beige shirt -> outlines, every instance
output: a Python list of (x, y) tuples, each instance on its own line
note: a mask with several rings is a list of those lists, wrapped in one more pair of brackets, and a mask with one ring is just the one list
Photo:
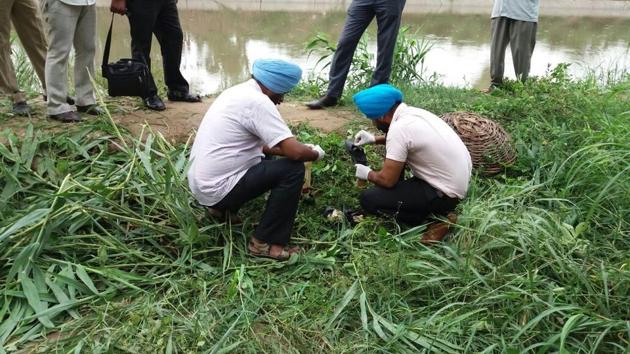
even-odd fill
[(471, 176), (472, 164), (470, 155), (466, 147), (454, 130), (441, 119), (432, 113), (425, 110), (409, 106), (403, 103), (398, 106), (395, 113), (386, 138), (386, 157), (391, 160), (407, 163), (414, 176), (425, 181), (448, 196), (454, 198), (463, 199), (467, 192)]
[(264, 155), (262, 151), (263, 145), (273, 147), (282, 141), (293, 136), (290, 130), (282, 118), (277, 108), (263, 92), (255, 80), (251, 79), (246, 82), (227, 89), (217, 97), (205, 115), (197, 132), (192, 148), (190, 157), (192, 161), (188, 174), (189, 187), (196, 198), (202, 205), (213, 206), (222, 200), (234, 187), (250, 168), (259, 163)]

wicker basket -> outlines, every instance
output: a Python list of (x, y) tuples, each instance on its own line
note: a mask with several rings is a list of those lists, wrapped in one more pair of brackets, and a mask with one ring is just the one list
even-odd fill
[(441, 116), (444, 121), (455, 130), (469, 150), (472, 159), (473, 167), (486, 175), (493, 175), (499, 173), (507, 166), (511, 165), (516, 159), (516, 153), (512, 145), (511, 136), (496, 122), (473, 113), (465, 112), (455, 112), (451, 113), (447, 113)]

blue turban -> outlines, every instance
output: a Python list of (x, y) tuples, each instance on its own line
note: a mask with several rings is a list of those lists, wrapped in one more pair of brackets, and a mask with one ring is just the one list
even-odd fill
[(368, 118), (374, 120), (381, 118), (384, 115), (397, 103), (402, 102), (403, 98), (402, 92), (396, 88), (388, 84), (380, 84), (359, 92), (353, 96), (354, 102), (360, 111)]
[(277, 94), (283, 94), (291, 90), (300, 80), (302, 75), (302, 71), (300, 67), (294, 64), (282, 60), (270, 59), (258, 59), (253, 63), (252, 72), (253, 76), (268, 89)]

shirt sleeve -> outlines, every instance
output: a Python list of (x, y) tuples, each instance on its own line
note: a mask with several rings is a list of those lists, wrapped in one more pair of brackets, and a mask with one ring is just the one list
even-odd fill
[(393, 129), (388, 132), (386, 140), (386, 158), (390, 160), (401, 162), (406, 162), (408, 155), (408, 143), (403, 133), (400, 129)]
[(258, 108), (251, 118), (250, 125), (251, 133), (260, 138), (265, 145), (271, 148), (284, 140), (293, 136), (292, 133), (282, 118), (276, 106), (269, 102), (269, 104), (265, 103), (259, 105)]

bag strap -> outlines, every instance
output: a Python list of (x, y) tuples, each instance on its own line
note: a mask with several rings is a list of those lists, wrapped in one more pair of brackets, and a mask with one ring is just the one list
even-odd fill
[(114, 18), (115, 13), (112, 13), (112, 16), (109, 29), (107, 36), (107, 37), (104, 50), (102, 64), (102, 73), (104, 77), (106, 71), (105, 68), (108, 65), (111, 46), (112, 33)]

